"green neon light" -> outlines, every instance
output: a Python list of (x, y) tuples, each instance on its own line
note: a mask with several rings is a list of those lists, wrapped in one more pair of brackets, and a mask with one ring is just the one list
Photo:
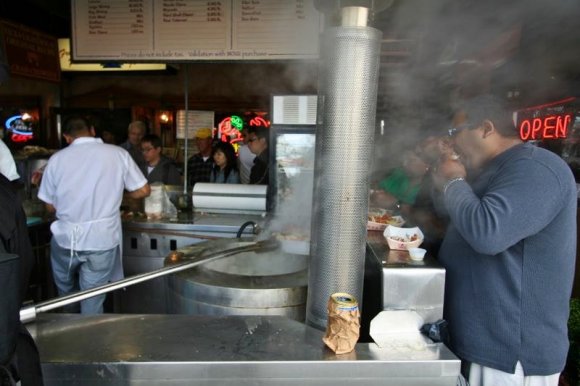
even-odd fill
[(238, 130), (240, 130), (240, 132), (243, 128), (243, 120), (241, 117), (234, 115), (232, 115), (231, 118), (231, 125)]

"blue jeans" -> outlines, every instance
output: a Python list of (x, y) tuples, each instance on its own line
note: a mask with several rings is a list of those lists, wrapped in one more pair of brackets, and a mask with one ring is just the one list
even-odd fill
[[(51, 261), (54, 280), (60, 296), (68, 295), (79, 290), (84, 290), (107, 284), (110, 280), (119, 248), (117, 247), (109, 250), (99, 251), (75, 251), (71, 259), (70, 249), (66, 249), (59, 246), (53, 237), (51, 240)], [(103, 305), (106, 295), (98, 295), (81, 301), (81, 314), (98, 314), (103, 313)], [(74, 312), (77, 307), (70, 307), (66, 306), (65, 311), (70, 312)]]

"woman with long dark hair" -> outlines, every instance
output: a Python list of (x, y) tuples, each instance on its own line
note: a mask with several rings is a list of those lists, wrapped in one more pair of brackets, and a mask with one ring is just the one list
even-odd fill
[(228, 183), (235, 184), (240, 183), (240, 179), (235, 151), (233, 146), (227, 142), (220, 141), (214, 146), (212, 154), (215, 165), (210, 176), (210, 182), (217, 183)]

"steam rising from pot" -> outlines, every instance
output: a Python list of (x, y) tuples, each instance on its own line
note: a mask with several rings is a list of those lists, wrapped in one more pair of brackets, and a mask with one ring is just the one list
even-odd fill
[(580, 36), (580, 2), (568, 0), (518, 0), (507, 2), (494, 0), (483, 2), (468, 0), (406, 0), (400, 1), (384, 12), (374, 15), (373, 25), (384, 32), (381, 60), (381, 72), (377, 113), (377, 127), (383, 120), (384, 134), (377, 137), (374, 171), (378, 175), (397, 164), (402, 150), (413, 145), (432, 134), (443, 134), (450, 127), (451, 113), (459, 100), (483, 93), (490, 93), (510, 99), (514, 106), (526, 106), (538, 104), (576, 94), (575, 88), (580, 71), (577, 65), (580, 61), (580, 52), (576, 49)]

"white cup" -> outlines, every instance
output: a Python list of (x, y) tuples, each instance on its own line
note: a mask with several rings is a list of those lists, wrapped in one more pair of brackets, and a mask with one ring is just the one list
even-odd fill
[(409, 251), (410, 258), (415, 261), (422, 261), (426, 253), (426, 249), (420, 248), (410, 248)]

